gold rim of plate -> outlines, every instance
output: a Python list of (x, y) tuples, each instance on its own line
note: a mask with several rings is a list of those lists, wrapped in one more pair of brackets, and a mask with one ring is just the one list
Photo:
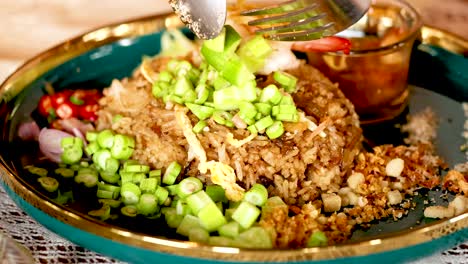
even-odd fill
[[(173, 240), (133, 232), (98, 221), (84, 214), (69, 210), (64, 206), (56, 204), (29, 186), (18, 174), (12, 166), (8, 166), (1, 157), (1, 167), (4, 171), (1, 175), (5, 183), (20, 197), (38, 209), (55, 218), (70, 225), (98, 236), (128, 245), (181, 256), (210, 259), (237, 261), (260, 261), (283, 262), (289, 261), (320, 260), (357, 256), (361, 256), (399, 249), (424, 243), (453, 233), (468, 227), (468, 213), (463, 214), (449, 219), (440, 220), (422, 227), (380, 236), (365, 241), (351, 242), (329, 247), (278, 250), (257, 250), (222, 247), (216, 247), (201, 245), (196, 243)], [(13, 73), (0, 87), (0, 97), (7, 101), (15, 97), (18, 92), (49, 70), (87, 51), (106, 44), (123, 39), (141, 36), (167, 28), (181, 27), (181, 23), (177, 17), (171, 14), (164, 14), (136, 19), (99, 28), (67, 41), (44, 52), (29, 60)], [(460, 37), (445, 31), (425, 26), (421, 30), (420, 38), (423, 43), (432, 44), (453, 52), (464, 55), (468, 54), (468, 41)]]

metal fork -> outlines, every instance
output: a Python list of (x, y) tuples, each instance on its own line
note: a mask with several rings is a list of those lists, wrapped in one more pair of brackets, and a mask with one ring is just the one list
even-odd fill
[(272, 40), (287, 41), (296, 41), (311, 40), (333, 35), (342, 31), (357, 22), (366, 12), (370, 6), (371, 0), (292, 0), (266, 7), (257, 8), (241, 12), (241, 15), (248, 16), (261, 16), (258, 18), (247, 23), (252, 26), (258, 26), (256, 33), (261, 34), (265, 37)]
[(225, 22), (227, 13), (226, 9), (227, 5), (225, 0), (169, 0), (169, 3), (175, 12), (180, 18), (183, 23), (187, 25), (192, 32), (201, 39), (210, 39), (216, 37), (221, 32)]

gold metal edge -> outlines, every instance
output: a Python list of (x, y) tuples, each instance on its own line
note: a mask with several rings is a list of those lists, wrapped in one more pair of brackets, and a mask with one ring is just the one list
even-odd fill
[(468, 56), (468, 40), (465, 39), (453, 33), (440, 29), (435, 28), (428, 26), (424, 26), (421, 28), (420, 37), (421, 41), (425, 44), (429, 44), (433, 45), (438, 46), (454, 53), (459, 54), (464, 56)]
[[(1, 166), (4, 170), (2, 177), (6, 184), (20, 197), (38, 209), (72, 226), (102, 237), (133, 246), (178, 255), (211, 259), (235, 260), (240, 261), (268, 261), (275, 262), (307, 260), (320, 260), (373, 254), (420, 244), (450, 234), (468, 227), (468, 213), (450, 219), (438, 221), (424, 227), (400, 232), (366, 241), (350, 243), (330, 247), (289, 250), (251, 250), (231, 248), (205, 246), (189, 242), (184, 242), (148, 236), (143, 234), (131, 233), (124, 229), (113, 227), (105, 223), (90, 220), (78, 214), (68, 211), (63, 207), (41, 198), (34, 192), (26, 187), (18, 180), (17, 175), (2, 162)], [(181, 25), (173, 16), (166, 15), (148, 17), (116, 24), (100, 28), (68, 41), (44, 52), (25, 63), (0, 86), (0, 99), (9, 90), (19, 91), (50, 69), (89, 50), (120, 39), (147, 34), (171, 25)], [(447, 32), (425, 26), (422, 30), (422, 37), (427, 43), (436, 45), (439, 43), (429, 41), (432, 33), (440, 38)], [(465, 40), (449, 33), (450, 38), (455, 44), (447, 47), (456, 47), (462, 54), (468, 50)]]

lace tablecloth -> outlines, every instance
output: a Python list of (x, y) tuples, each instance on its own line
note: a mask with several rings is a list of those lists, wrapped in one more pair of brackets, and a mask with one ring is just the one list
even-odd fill
[[(51, 232), (38, 223), (19, 208), (7, 195), (4, 190), (0, 186), (0, 230), (4, 233), (29, 249), (35, 259), (36, 263), (78, 263), (82, 264), (89, 263), (121, 263), (119, 261), (109, 258), (76, 245), (61, 237)], [(468, 242), (454, 248), (417, 261), (411, 264), (424, 264), (428, 263), (435, 264), (441, 263), (450, 264), (468, 264)]]

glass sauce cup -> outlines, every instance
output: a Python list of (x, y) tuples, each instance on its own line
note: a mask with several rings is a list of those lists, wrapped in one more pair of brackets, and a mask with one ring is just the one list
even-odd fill
[(321, 53), (307, 53), (309, 63), (319, 69), (333, 81), (339, 83), (340, 88), (346, 96), (354, 105), (362, 124), (375, 123), (392, 119), (402, 113), (407, 105), (409, 94), (407, 82), (410, 58), (412, 47), (422, 25), (421, 18), (414, 8), (402, 0), (374, 0), (369, 10), (363, 18), (351, 28), (339, 34), (349, 39), (352, 44), (350, 55), (339, 52)]

